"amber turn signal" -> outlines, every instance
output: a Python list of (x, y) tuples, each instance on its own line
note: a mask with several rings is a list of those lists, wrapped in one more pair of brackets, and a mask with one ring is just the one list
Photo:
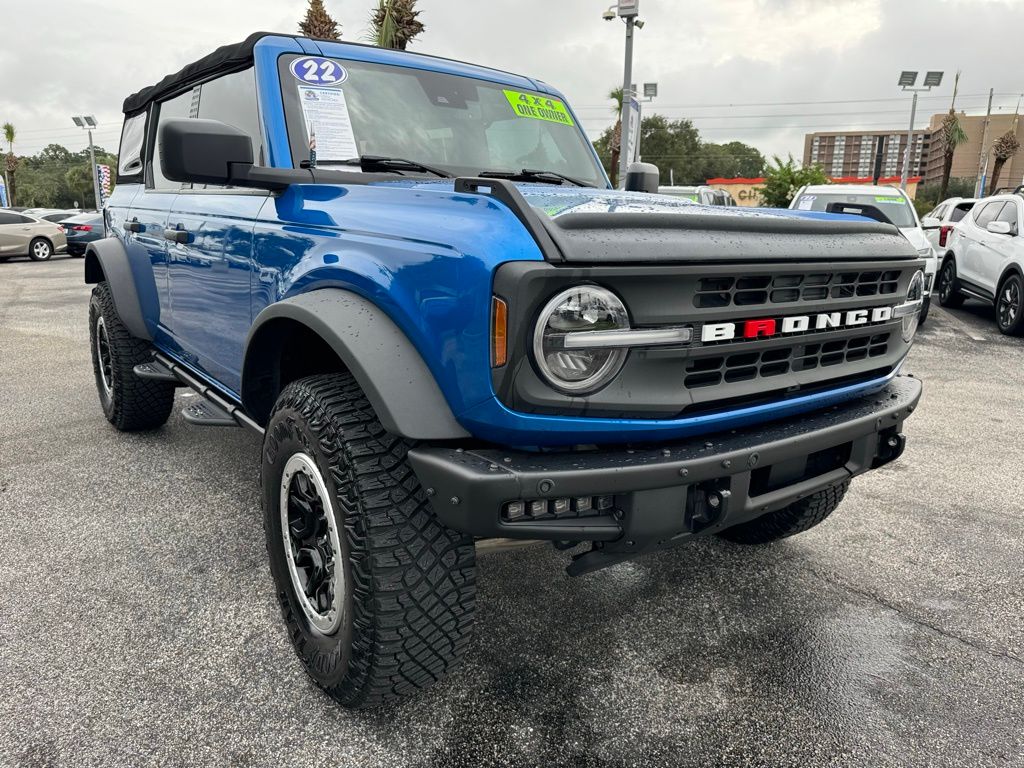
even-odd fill
[(505, 365), (507, 361), (507, 303), (498, 297), (492, 297), (492, 314), (491, 345), (492, 367), (499, 367)]

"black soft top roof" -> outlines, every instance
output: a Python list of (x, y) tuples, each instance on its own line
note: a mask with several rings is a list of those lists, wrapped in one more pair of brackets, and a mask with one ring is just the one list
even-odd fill
[(253, 61), (253, 50), (256, 43), (263, 37), (276, 34), (268, 32), (258, 32), (250, 35), (242, 42), (223, 46), (200, 59), (189, 64), (176, 73), (165, 77), (155, 85), (144, 88), (128, 97), (123, 104), (123, 113), (132, 114), (142, 111), (152, 102), (181, 91), (186, 87), (217, 73), (235, 69), (243, 69)]

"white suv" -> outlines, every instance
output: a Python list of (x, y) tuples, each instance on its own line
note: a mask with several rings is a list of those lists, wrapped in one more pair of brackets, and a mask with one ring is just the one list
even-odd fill
[(803, 186), (795, 195), (789, 209), (859, 215), (894, 224), (911, 243), (925, 261), (925, 296), (920, 318), (922, 325), (927, 317), (931, 299), (932, 288), (937, 274), (939, 261), (935, 251), (925, 235), (911, 200), (904, 191), (896, 187), (869, 185), (852, 185), (831, 184)]
[(1021, 234), (1024, 226), (1024, 195), (1008, 194), (982, 199), (976, 203), (970, 213), (955, 226), (948, 241), (949, 247), (944, 256), (938, 287), (939, 302), (945, 307), (957, 307), (969, 296), (995, 305), (997, 326), (1002, 333), (1010, 335), (1024, 335), (1024, 238)]

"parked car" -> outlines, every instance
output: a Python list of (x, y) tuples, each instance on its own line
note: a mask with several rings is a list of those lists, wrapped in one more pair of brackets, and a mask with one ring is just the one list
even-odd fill
[(65, 219), (60, 223), (64, 228), (67, 240), (67, 252), (73, 256), (84, 256), (88, 243), (101, 239), (105, 236), (103, 215), (98, 213), (85, 213)]
[(956, 197), (945, 200), (925, 216), (921, 218), (921, 226), (929, 242), (937, 254), (941, 254), (946, 247), (949, 236), (955, 225), (965, 217), (978, 200), (974, 198), (963, 198)]
[(911, 200), (905, 192), (897, 187), (869, 185), (831, 185), (808, 185), (798, 190), (790, 205), (791, 210), (814, 211), (858, 215), (895, 225), (910, 242), (925, 261), (925, 299), (920, 322), (924, 323), (929, 313), (932, 291), (939, 264), (937, 254), (926, 236)]
[[(838, 507), (853, 477), (898, 459), (906, 442), (901, 430), (922, 394), (920, 381), (899, 374), (917, 330), (925, 286), (921, 256), (891, 225), (736, 208), (717, 216), (670, 196), (612, 189), (593, 146), (562, 94), (537, 80), (430, 56), (292, 36), (258, 34), (219, 50), (125, 99), (117, 184), (106, 209), (110, 236), (87, 245), (84, 279), (94, 286), (88, 315), (93, 369), (102, 414), (120, 431), (153, 430), (167, 422), (179, 386), (195, 389), (182, 414), (198, 426), (246, 426), (262, 439), (261, 486), (270, 569), (290, 641), (309, 675), (334, 699), (351, 708), (377, 705), (439, 681), (469, 646), (475, 606), (475, 540), (494, 538), (552, 541), (560, 550), (577, 548), (567, 569), (574, 576), (707, 535), (758, 545), (808, 530)], [(646, 188), (657, 172), (645, 167), (629, 175), (628, 186)], [(523, 572), (524, 589), (542, 576)]]
[(662, 194), (687, 199), (704, 205), (727, 206), (735, 206), (736, 202), (728, 191), (718, 189), (703, 185), (696, 186), (660, 186), (658, 192)]
[(975, 203), (971, 211), (955, 226), (948, 240), (948, 249), (944, 255), (938, 288), (939, 302), (946, 307), (959, 307), (968, 296), (995, 305), (997, 326), (1002, 333), (1010, 335), (1024, 335), (1024, 236), (1024, 197), (1020, 194), (1006, 194), (982, 199)]
[(58, 224), (40, 219), (26, 214), (0, 209), (0, 261), (5, 261), (14, 256), (26, 256), (35, 261), (44, 261), (50, 259), (54, 253), (62, 252), (66, 247), (66, 239), (64, 228)]
[(26, 213), (38, 219), (55, 223), (59, 223), (73, 216), (83, 213), (81, 209), (40, 209), (29, 209)]

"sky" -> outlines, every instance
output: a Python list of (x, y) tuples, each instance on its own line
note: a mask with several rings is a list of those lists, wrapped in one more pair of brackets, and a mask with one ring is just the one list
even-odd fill
[[(802, 156), (803, 134), (816, 130), (907, 128), (911, 98), (896, 85), (900, 70), (944, 70), (943, 86), (921, 97), (916, 125), (923, 128), (932, 114), (948, 110), (955, 70), (962, 70), (957, 106), (972, 114), (984, 113), (989, 88), (995, 89), (994, 112), (1013, 112), (1024, 86), (1019, 44), (1024, 30), (1024, 0), (639, 0), (644, 29), (637, 31), (633, 81), (659, 83), (659, 97), (644, 112), (692, 119), (706, 141), (742, 140), (770, 154)], [(305, 0), (0, 0), (3, 44), (0, 50), (0, 123), (11, 122), (18, 128), (17, 154), (33, 154), (54, 141), (73, 149), (86, 147), (86, 136), (70, 122), (73, 114), (94, 114), (99, 119), (96, 144), (116, 151), (124, 97), (226, 43), (237, 42), (256, 30), (293, 32), (306, 7)], [(624, 24), (601, 20), (611, 0), (418, 0), (426, 30), (409, 49), (513, 71), (544, 80), (564, 92), (592, 138), (614, 121), (608, 92), (623, 81)], [(341, 23), (343, 38), (363, 43), (373, 0), (324, 0), (329, 12)]]

